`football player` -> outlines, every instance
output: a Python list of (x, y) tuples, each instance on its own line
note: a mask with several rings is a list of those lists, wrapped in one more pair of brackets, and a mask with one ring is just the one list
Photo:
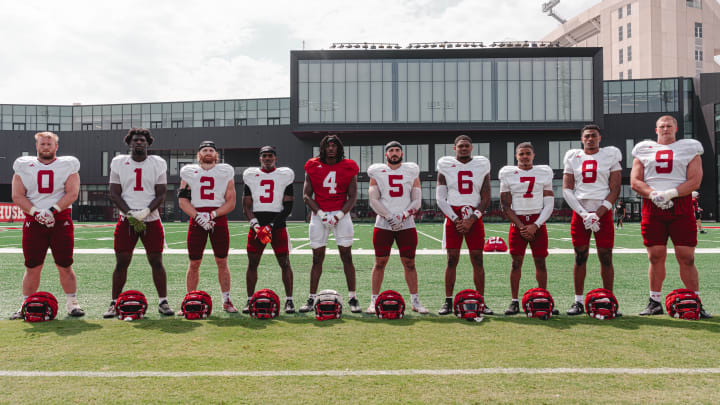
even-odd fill
[(257, 270), (266, 244), (270, 243), (272, 247), (281, 270), (283, 283), (285, 288), (286, 298), (284, 309), (286, 313), (294, 313), (295, 309), (292, 296), (293, 290), (293, 272), (289, 261), (290, 241), (286, 227), (286, 218), (291, 213), (294, 199), (293, 192), (294, 172), (288, 167), (276, 167), (277, 156), (276, 149), (271, 146), (265, 146), (260, 149), (259, 156), (260, 166), (246, 169), (242, 177), (245, 184), (243, 200), (243, 210), (250, 223), (250, 228), (248, 233), (246, 250), (248, 255), (248, 265), (246, 273), (246, 280), (248, 303), (243, 309), (243, 313), (249, 313), (249, 302), (254, 293), (258, 277)]
[[(59, 273), (59, 280), (66, 295), (68, 315), (81, 318), (85, 312), (80, 308), (76, 294), (77, 289), (76, 276), (73, 270), (74, 227), (71, 218), (71, 204), (77, 199), (80, 185), (79, 170), (80, 162), (74, 156), (57, 156), (58, 144), (58, 136), (51, 132), (40, 132), (35, 134), (37, 157), (23, 156), (16, 159), (13, 165), (14, 174), (12, 180), (12, 201), (27, 214), (23, 226), (22, 245), (26, 268), (22, 283), (23, 301), (38, 290), (43, 266), (48, 248), (52, 248), (52, 255)], [(11, 320), (24, 318), (20, 309), (10, 317)]]
[(518, 162), (518, 166), (505, 166), (499, 171), (500, 187), (500, 200), (503, 211), (511, 222), (508, 239), (512, 261), (510, 276), (511, 296), (512, 300), (504, 315), (513, 315), (521, 311), (518, 296), (523, 262), (527, 245), (530, 244), (535, 267), (535, 275), (539, 288), (547, 289), (547, 279), (546, 258), (548, 254), (548, 237), (545, 223), (551, 216), (554, 206), (554, 195), (552, 190), (553, 170), (547, 165), (533, 165), (535, 155), (533, 145), (529, 142), (524, 142), (517, 145), (515, 155)]
[(203, 141), (198, 148), (197, 158), (198, 164), (190, 164), (183, 166), (180, 172), (181, 181), (178, 196), (179, 207), (191, 218), (188, 229), (187, 242), (189, 261), (186, 277), (186, 292), (197, 290), (199, 279), (199, 270), (208, 238), (210, 239), (218, 270), (218, 279), (220, 285), (224, 310), (229, 313), (238, 313), (230, 299), (231, 276), (228, 265), (229, 233), (226, 215), (234, 210), (236, 202), (236, 196), (234, 180), (234, 167), (224, 163), (218, 163), (219, 156), (214, 141)]
[(623, 201), (618, 200), (616, 203), (614, 213), (616, 220), (616, 229), (623, 229), (623, 221), (626, 215), (626, 210), (625, 205), (621, 202)]
[(702, 212), (704, 211), (699, 205), (699, 192), (693, 190), (692, 195), (692, 201), (693, 209), (695, 214), (697, 230), (702, 234), (708, 233), (702, 228)]
[(371, 277), (372, 296), (371, 301), (366, 313), (375, 314), (375, 303), (383, 281), (385, 268), (388, 261), (393, 241), (397, 242), (401, 261), (403, 265), (405, 277), (411, 296), (412, 310), (426, 315), (428, 311), (420, 302), (418, 296), (418, 280), (415, 265), (415, 254), (418, 242), (414, 219), (414, 213), (421, 207), (421, 187), (419, 177), (419, 168), (416, 163), (408, 162), (402, 163), (403, 153), (402, 145), (396, 141), (392, 141), (385, 145), (386, 164), (374, 164), (369, 167), (367, 173), (370, 178), (368, 194), (370, 206), (377, 214), (373, 237), (373, 244), (375, 252), (375, 259)]
[[(631, 188), (643, 197), (641, 228), (642, 237), (648, 253), (650, 297), (647, 307), (639, 315), (657, 315), (663, 313), (661, 292), (666, 273), (665, 267), (668, 236), (672, 239), (679, 268), (680, 276), (686, 288), (699, 295), (698, 271), (694, 263), (694, 253), (697, 242), (696, 223), (693, 210), (691, 193), (700, 186), (703, 174), (701, 156), (704, 150), (699, 141), (692, 139), (676, 140), (677, 122), (674, 117), (665, 115), (659, 118), (656, 123), (657, 141), (644, 141), (636, 144), (632, 151), (634, 158), (631, 174)], [(702, 308), (700, 314), (704, 319), (712, 316)]]
[[(447, 266), (445, 270), (445, 286), (446, 300), (437, 314), (446, 315), (453, 312), (453, 291), (456, 278), (456, 271), (463, 239), (465, 239), (470, 255), (470, 259), (473, 269), (473, 279), (477, 291), (484, 295), (485, 274), (483, 266), (484, 226), (481, 218), (490, 201), (490, 162), (485, 156), (472, 156), (473, 147), (471, 138), (466, 135), (459, 135), (454, 142), (455, 157), (447, 156), (439, 158), (437, 165), (438, 174), (436, 192), (437, 205), (446, 216), (443, 237), (443, 246), (447, 251)], [(494, 314), (486, 304), (484, 314), (489, 315)]]
[(355, 161), (345, 158), (343, 145), (338, 136), (331, 133), (321, 140), (319, 156), (309, 159), (305, 165), (305, 178), (303, 190), (303, 198), (305, 203), (312, 211), (309, 227), (310, 246), (313, 252), (313, 261), (310, 277), (310, 292), (307, 302), (298, 311), (303, 312), (312, 311), (321, 275), (327, 241), (331, 229), (334, 234), (343, 266), (347, 284), (349, 297), (348, 304), (353, 314), (361, 311), (355, 290), (356, 286), (355, 268), (352, 261), (351, 248), (354, 234), (353, 225), (349, 213), (357, 199), (357, 175), (360, 169)]
[(158, 210), (164, 201), (167, 187), (167, 162), (157, 155), (148, 155), (148, 149), (154, 140), (149, 130), (142, 128), (131, 128), (123, 140), (130, 148), (130, 154), (116, 156), (111, 162), (109, 179), (110, 198), (120, 212), (119, 219), (114, 232), (114, 246), (116, 261), (112, 283), (112, 300), (108, 310), (104, 314), (105, 319), (116, 317), (116, 299), (123, 290), (127, 277), (127, 271), (132, 259), (133, 252), (139, 237), (145, 247), (147, 259), (152, 269), (153, 280), (159, 297), (158, 312), (168, 317), (175, 314), (168, 304), (166, 274), (162, 261), (162, 253), (164, 245), (164, 231)]
[(567, 315), (578, 315), (584, 313), (584, 285), (591, 233), (594, 234), (598, 257), (600, 264), (603, 288), (613, 291), (614, 271), (612, 260), (612, 251), (614, 244), (614, 225), (612, 215), (612, 208), (620, 193), (621, 181), (621, 164), (622, 155), (619, 149), (613, 146), (600, 147), (601, 137), (600, 129), (596, 124), (585, 125), (581, 131), (581, 141), (584, 149), (572, 149), (567, 151), (564, 158), (563, 191), (564, 199), (574, 211), (571, 223), (571, 236), (575, 254), (573, 270), (575, 297), (571, 308), (567, 311)]

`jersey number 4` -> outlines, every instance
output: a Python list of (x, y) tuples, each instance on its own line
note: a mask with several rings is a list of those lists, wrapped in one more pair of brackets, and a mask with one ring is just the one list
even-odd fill
[(322, 185), (329, 190), (328, 193), (331, 194), (336, 194), (337, 192), (336, 171), (330, 171), (327, 175), (323, 181)]
[(53, 192), (54, 186), (54, 172), (51, 170), (39, 170), (37, 174), (38, 193), (49, 194)]
[(657, 151), (655, 157), (656, 163), (656, 172), (659, 174), (664, 174), (671, 173), (673, 169), (673, 159), (674, 155), (672, 150), (666, 150), (662, 151)]

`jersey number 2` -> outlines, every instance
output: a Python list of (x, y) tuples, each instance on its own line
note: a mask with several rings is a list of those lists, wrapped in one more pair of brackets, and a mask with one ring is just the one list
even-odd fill
[(328, 193), (331, 194), (336, 194), (337, 192), (336, 172), (334, 171), (330, 171), (327, 175), (323, 181), (322, 185), (327, 188), (329, 189)]
[(205, 176), (200, 178), (200, 182), (201, 186), (200, 191), (200, 196), (202, 200), (214, 200), (214, 191), (212, 191), (214, 188), (214, 178)]
[(265, 179), (260, 181), (259, 186), (264, 187), (263, 194), (259, 198), (260, 203), (272, 203), (274, 198), (274, 181), (269, 179)]
[(49, 194), (53, 192), (54, 186), (54, 172), (51, 170), (39, 170), (37, 174), (38, 193)]
[(664, 151), (657, 151), (655, 157), (657, 163), (656, 168), (656, 172), (659, 174), (664, 174), (671, 173), (673, 169), (673, 159), (674, 155), (672, 150), (666, 150)]

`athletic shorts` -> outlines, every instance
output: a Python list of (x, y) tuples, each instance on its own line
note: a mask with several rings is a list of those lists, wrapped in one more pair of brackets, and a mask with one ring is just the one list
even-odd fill
[(656, 206), (648, 199), (643, 199), (642, 217), (641, 224), (641, 230), (644, 246), (667, 245), (668, 237), (672, 239), (674, 245), (683, 246), (689, 246), (693, 247), (697, 246), (697, 225), (691, 205), (691, 200), (690, 196), (673, 199), (674, 207), (668, 210), (662, 210)]
[[(612, 212), (609, 211), (600, 218), (600, 230), (594, 233), (596, 247), (601, 248), (612, 249), (614, 246), (614, 225), (612, 216)], [(592, 232), (591, 230), (585, 228), (582, 217), (573, 211), (571, 223), (571, 233), (572, 243), (574, 247), (589, 246)]]
[[(484, 225), (481, 217), (473, 225), (467, 234), (461, 234), (456, 230), (455, 223), (446, 217), (444, 226), (443, 239), (443, 249), (461, 249), (463, 239), (464, 239), (469, 250), (478, 250), (483, 251), (485, 240)], [(462, 206), (452, 207), (452, 210), (460, 217)]]
[(25, 266), (29, 268), (35, 267), (43, 264), (45, 260), (48, 248), (51, 248), (54, 261), (59, 267), (67, 267), (73, 264), (74, 234), (74, 227), (71, 217), (71, 210), (67, 209), (55, 214), (55, 223), (53, 227), (49, 228), (38, 222), (30, 215), (26, 215), (23, 226), (22, 241), (22, 245), (25, 262)]
[(141, 239), (147, 253), (162, 253), (164, 246), (164, 229), (160, 219), (154, 221), (146, 222), (146, 229), (144, 233), (139, 234), (134, 231), (125, 217), (121, 216), (115, 228), (114, 235), (114, 250), (117, 252), (132, 252), (137, 244), (138, 239)]
[[(283, 227), (283, 228), (274, 229), (272, 232), (272, 236), (271, 245), (275, 254), (287, 254), (292, 248), (289, 236), (287, 232), (287, 228)], [(256, 238), (255, 232), (251, 227), (248, 232), (246, 250), (250, 253), (262, 253), (264, 250), (266, 245)]]
[[(313, 213), (310, 220), (309, 229), (309, 237), (311, 249), (326, 247), (330, 232), (332, 230), (338, 246), (347, 247), (352, 246), (354, 233), (352, 221), (348, 213), (333, 227), (328, 228), (324, 225), (319, 217)], [(331, 211), (327, 213), (328, 217), (333, 216), (341, 211)]]
[[(211, 231), (207, 231), (201, 226), (196, 223), (192, 218), (189, 223), (187, 238), (187, 247), (190, 260), (201, 260), (209, 237), (215, 258), (227, 258), (229, 249), (229, 232), (228, 227), (227, 218), (225, 215), (214, 218), (215, 226)], [(212, 207), (201, 207), (195, 209), (199, 212), (210, 212), (216, 209)]]
[[(511, 223), (508, 237), (509, 249), (510, 254), (516, 256), (524, 256), (525, 254), (528, 243), (530, 244), (533, 257), (544, 258), (548, 256), (548, 238), (547, 229), (545, 225), (538, 228), (535, 235), (535, 241), (529, 242), (522, 237), (519, 229), (515, 225)], [(524, 225), (533, 224), (539, 216), (539, 214), (534, 214), (532, 215), (518, 215), (518, 217)]]
[(418, 241), (416, 228), (414, 227), (398, 231), (387, 230), (375, 227), (373, 234), (373, 244), (375, 252), (375, 256), (380, 257), (386, 257), (390, 255), (393, 242), (397, 243), (398, 249), (401, 257), (411, 258), (415, 257)]

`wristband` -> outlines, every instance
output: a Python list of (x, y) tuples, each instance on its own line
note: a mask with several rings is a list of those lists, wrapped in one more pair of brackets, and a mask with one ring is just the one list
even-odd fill
[(316, 216), (321, 217), (325, 215), (325, 212), (323, 210), (319, 209), (318, 210), (315, 214)]
[(254, 228), (255, 226), (259, 225), (259, 222), (257, 218), (253, 218), (249, 221), (249, 225)]
[(479, 219), (481, 218), (483, 214), (481, 213), (483, 212), (477, 209), (475, 210), (474, 210), (473, 214)]
[(214, 211), (211, 211), (210, 215), (211, 219), (215, 219), (217, 217), (217, 213), (216, 210), (212, 210)]
[(34, 206), (30, 209), (29, 213), (31, 216), (35, 216), (36, 212), (37, 214), (38, 209)]
[(602, 202), (602, 206), (603, 206), (609, 210), (610, 210), (614, 207), (613, 206), (608, 200), (603, 200)]
[(342, 211), (338, 212), (340, 213), (335, 214), (335, 218), (336, 217), (338, 221), (344, 217), (345, 215), (346, 214)]

